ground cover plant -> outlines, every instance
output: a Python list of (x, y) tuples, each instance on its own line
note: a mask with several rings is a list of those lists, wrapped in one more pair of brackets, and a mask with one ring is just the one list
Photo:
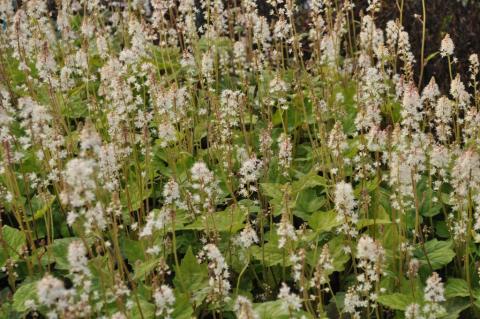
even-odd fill
[[(457, 74), (454, 42), (447, 33), (432, 54), (425, 54), (426, 0), (418, 17), (424, 27), (420, 59), (414, 59), (403, 23), (403, 0), (397, 2), (396, 18), (383, 25), (375, 24), (382, 2), (373, 0), (359, 13), (353, 1), (312, 0), (302, 4), (291, 0), (267, 0), (261, 4), (270, 11), (262, 16), (255, 0), (105, 1), (45, 0), (14, 1), (0, 0), (0, 318), (273, 318), (480, 318), (480, 122), (478, 85), (479, 61), (476, 53), (469, 56), (469, 72)], [(424, 67), (434, 60), (447, 64), (450, 76), (423, 84)], [(447, 91), (440, 91), (438, 83), (446, 83)]]

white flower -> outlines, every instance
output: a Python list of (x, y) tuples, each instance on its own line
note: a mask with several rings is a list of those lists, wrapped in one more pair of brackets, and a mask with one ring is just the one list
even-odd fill
[(458, 102), (461, 107), (465, 107), (469, 103), (470, 97), (469, 93), (467, 92), (459, 74), (457, 74), (455, 78), (452, 80), (450, 89), (450, 93), (454, 99)]
[(383, 255), (384, 255), (384, 251), (380, 244), (372, 239), (372, 238), (364, 234), (359, 240), (357, 246), (357, 258), (361, 259), (365, 259), (372, 262), (376, 262), (382, 259)]
[(449, 136), (451, 135), (451, 129), (449, 124), (453, 119), (452, 112), (453, 114), (453, 102), (445, 96), (441, 96), (438, 100), (435, 106), (435, 121), (437, 125), (436, 129), (439, 140), (443, 142), (447, 141)]
[(301, 248), (298, 252), (298, 254), (293, 252), (290, 256), (289, 260), (292, 264), (292, 272), (294, 281), (298, 283), (300, 281), (302, 273), (302, 270), (305, 258), (305, 249)]
[(356, 290), (352, 287), (350, 287), (345, 295), (344, 304), (344, 311), (353, 315), (353, 318), (360, 318), (360, 315), (358, 310), (356, 309), (365, 307), (369, 304), (367, 300), (362, 300), (362, 299)]
[(439, 275), (435, 271), (427, 280), (425, 289), (424, 290), (424, 297), (425, 303), (422, 309), (425, 318), (434, 319), (442, 317), (446, 312), (445, 308), (438, 303), (440, 303), (446, 300), (444, 295), (445, 291), (444, 286)]
[(279, 236), (278, 245), (279, 248), (283, 248), (289, 239), (293, 241), (297, 241), (297, 236), (295, 232), (295, 228), (293, 226), (290, 222), (288, 215), (284, 212), (283, 211), (282, 217), (280, 223), (277, 228), (277, 235)]
[(20, 110), (20, 117), (26, 121), (21, 125), (28, 129), (31, 127), (33, 132), (40, 133), (44, 124), (49, 122), (52, 118), (45, 106), (39, 104), (30, 97), (26, 97), (24, 98), (19, 98), (18, 103)]
[(330, 150), (334, 156), (338, 156), (342, 154), (348, 147), (347, 141), (346, 143), (347, 138), (343, 131), (343, 128), (341, 123), (337, 121), (334, 126), (330, 133), (328, 141), (328, 146)]
[(288, 89), (288, 86), (286, 82), (281, 79), (279, 75), (277, 75), (270, 81), (269, 86), (270, 92), (271, 94), (282, 93), (286, 93)]
[(354, 199), (352, 184), (348, 183), (342, 181), (337, 183), (335, 187), (335, 191), (334, 196), (335, 207), (337, 211), (342, 212), (346, 215), (349, 215), (353, 211), (356, 206), (355, 197)]
[(157, 289), (156, 289), (153, 296), (155, 302), (156, 310), (156, 316), (165, 316), (165, 318), (170, 318), (170, 316), (174, 310), (173, 306), (175, 302), (175, 297), (171, 288), (167, 285), (162, 285)]
[(444, 57), (453, 55), (454, 49), (454, 44), (448, 33), (447, 33), (441, 42), (441, 46), (440, 51), (441, 56)]
[(236, 240), (237, 244), (242, 247), (246, 249), (248, 248), (259, 241), (258, 237), (255, 231), (249, 222), (248, 222), (246, 226), (237, 237)]
[(88, 260), (86, 257), (87, 251), (82, 241), (77, 240), (70, 243), (68, 249), (68, 254), (67, 258), (69, 262), (70, 266), (70, 271), (74, 273), (79, 273), (87, 275), (91, 274), (88, 268), (87, 264)]
[(165, 184), (163, 192), (163, 195), (165, 199), (165, 204), (169, 205), (180, 199), (180, 195), (179, 186), (175, 181), (176, 180), (171, 179)]
[(213, 174), (208, 168), (204, 162), (196, 162), (191, 169), (192, 179), (193, 181), (198, 182), (201, 184), (207, 184), (213, 181), (214, 177)]
[(203, 54), (201, 62), (201, 71), (207, 82), (208, 83), (212, 82), (213, 80), (214, 64), (213, 53), (211, 49)]
[(148, 248), (147, 248), (145, 252), (150, 255), (155, 256), (157, 256), (160, 252), (161, 250), (159, 245), (154, 245), (152, 246)]
[(106, 228), (107, 222), (105, 219), (104, 209), (101, 202), (99, 200), (94, 206), (88, 209), (82, 209), (81, 212), (84, 216), (85, 218), (84, 229), (85, 227), (87, 234), (91, 231), (93, 226), (97, 226), (100, 230), (104, 230)]
[(257, 181), (261, 174), (262, 162), (255, 157), (253, 157), (245, 161), (244, 161), (239, 171), (240, 175), (239, 183), (240, 191), (239, 191), (244, 197), (248, 197), (251, 193), (257, 191), (256, 185), (252, 185)]
[(458, 195), (458, 197), (465, 199), (468, 195), (469, 190), (474, 189), (478, 189), (480, 185), (480, 157), (476, 151), (472, 150), (467, 150), (457, 158), (454, 164), (452, 171), (452, 184), (454, 187), (454, 193)]
[(352, 227), (358, 222), (358, 214), (355, 212), (356, 202), (354, 197), (352, 185), (349, 183), (341, 182), (337, 183), (335, 187), (334, 198), (335, 208), (337, 212), (337, 221), (342, 222), (341, 226), (339, 227), (339, 231), (349, 235), (356, 238), (357, 232), (356, 227)]
[(107, 39), (102, 35), (98, 35), (96, 39), (96, 43), (98, 52), (100, 57), (103, 59), (105, 59), (108, 55), (108, 46)]
[(118, 171), (120, 170), (121, 164), (119, 160), (120, 156), (122, 156), (120, 151), (114, 143), (110, 143), (101, 147), (98, 153), (98, 178), (102, 181), (103, 185), (106, 189), (110, 191), (114, 191), (120, 184)]
[(438, 95), (440, 95), (439, 87), (438, 86), (436, 82), (434, 77), (432, 77), (428, 85), (423, 89), (422, 94), (422, 98), (421, 96), (422, 101), (428, 101), (433, 102)]
[(80, 143), (82, 151), (83, 152), (84, 152), (91, 149), (97, 152), (102, 143), (101, 137), (100, 136), (96, 131), (94, 125), (89, 121), (87, 121), (81, 132), (80, 137)]
[(13, 194), (9, 191), (8, 191), (5, 196), (5, 201), (9, 203), (11, 203), (13, 199)]
[(202, 259), (204, 258), (209, 261), (208, 266), (210, 276), (209, 280), (210, 292), (209, 299), (214, 302), (226, 301), (229, 299), (228, 294), (230, 290), (230, 284), (228, 280), (230, 276), (228, 269), (228, 266), (223, 256), (218, 248), (213, 244), (208, 244), (203, 247), (200, 257)]
[(438, 100), (435, 106), (435, 115), (438, 121), (442, 123), (448, 123), (452, 120), (453, 102), (445, 96), (441, 96)]
[(239, 116), (240, 110), (244, 103), (245, 95), (240, 91), (235, 91), (228, 89), (222, 91), (220, 99), (220, 112), (219, 112), (221, 132), (223, 133), (221, 138), (225, 143), (231, 135), (231, 129), (239, 124)]
[(120, 312), (118, 312), (114, 313), (111, 317), (111, 319), (127, 319), (127, 318), (124, 314)]
[(65, 305), (65, 301), (69, 294), (68, 290), (64, 286), (63, 282), (49, 274), (46, 274), (37, 284), (37, 289), (38, 301), (43, 305), (50, 307), (54, 306), (57, 307)]
[(293, 146), (291, 142), (290, 137), (284, 133), (282, 133), (279, 137), (277, 141), (279, 146), (279, 155), (278, 153), (280, 167), (284, 170), (282, 175), (288, 176), (288, 170), (290, 167), (292, 160), (292, 154)]
[(405, 319), (419, 319), (424, 318), (421, 314), (421, 309), (419, 305), (415, 303), (411, 303), (413, 304), (408, 305), (406, 309), (405, 310)]
[(421, 122), (423, 114), (421, 111), (422, 103), (417, 89), (414, 83), (409, 83), (405, 89), (402, 105), (403, 107), (401, 111), (403, 125), (412, 129), (419, 129), (419, 123)]
[(141, 237), (151, 236), (155, 230), (163, 230), (171, 221), (171, 213), (167, 208), (163, 207), (162, 209), (155, 209), (149, 212), (146, 223), (139, 235)]
[(61, 194), (61, 199), (65, 204), (69, 204), (74, 207), (80, 207), (95, 200), (95, 194), (94, 192), (96, 185), (94, 178), (94, 171), (96, 164), (94, 160), (88, 159), (76, 158), (69, 161), (63, 174), (67, 187)]
[(475, 81), (478, 74), (480, 70), (480, 65), (479, 58), (477, 54), (471, 54), (469, 57), (470, 67), (469, 65), (469, 70), (471, 74), (470, 77), (471, 80)]
[(236, 300), (234, 306), (234, 310), (238, 319), (258, 319), (260, 318), (258, 314), (253, 310), (252, 303), (249, 299), (243, 296), (239, 295)]
[(282, 15), (280, 18), (275, 24), (273, 32), (273, 36), (278, 39), (282, 40), (283, 39), (287, 39), (289, 36), (289, 32), (290, 34), (291, 27), (287, 20)]
[(32, 299), (27, 299), (24, 304), (24, 305), (27, 309), (34, 310), (35, 310), (37, 306), (34, 300)]
[(434, 272), (427, 280), (426, 284), (424, 297), (425, 301), (437, 303), (438, 302), (442, 302), (446, 300), (444, 294), (445, 291), (444, 286), (438, 273)]
[(297, 311), (301, 309), (301, 307), (302, 303), (300, 298), (297, 294), (293, 293), (290, 292), (290, 287), (284, 283), (282, 283), (282, 287), (281, 287), (279, 292), (278, 297), (282, 302), (282, 306), (286, 309), (284, 310), (293, 311)]
[(315, 269), (314, 276), (311, 283), (319, 288), (319, 286), (328, 282), (328, 276), (330, 272), (334, 269), (333, 263), (333, 259), (331, 256), (328, 244), (325, 244), (323, 247)]
[(160, 141), (160, 146), (162, 147), (166, 147), (170, 144), (175, 142), (177, 140), (175, 127), (170, 123), (161, 123), (158, 128), (158, 134)]
[(191, 169), (192, 188), (195, 192), (192, 197), (194, 204), (196, 204), (195, 211), (197, 214), (201, 211), (198, 206), (208, 211), (212, 211), (215, 209), (214, 206), (216, 196), (220, 191), (218, 188), (218, 183), (215, 179), (214, 173), (210, 171), (207, 166), (204, 162), (196, 162)]

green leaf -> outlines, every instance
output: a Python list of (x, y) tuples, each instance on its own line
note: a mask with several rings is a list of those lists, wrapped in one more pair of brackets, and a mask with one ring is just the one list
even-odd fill
[(447, 224), (444, 220), (439, 221), (435, 222), (435, 228), (436, 234), (438, 237), (445, 238), (449, 238), (450, 236), (449, 230)]
[(336, 212), (333, 210), (323, 212), (315, 212), (311, 217), (308, 222), (311, 228), (318, 233), (327, 232), (340, 225), (342, 221), (338, 221)]
[(245, 215), (244, 211), (237, 208), (228, 207), (225, 211), (221, 212), (216, 212), (212, 214), (208, 214), (205, 218), (197, 218), (197, 220), (191, 224), (184, 226), (183, 229), (196, 230), (203, 230), (207, 228), (211, 228), (221, 232), (228, 232), (235, 233), (244, 227)]
[(311, 315), (303, 311), (297, 311), (292, 313), (292, 317), (289, 310), (283, 306), (282, 301), (278, 300), (276, 301), (270, 301), (262, 303), (255, 304), (253, 305), (254, 311), (258, 314), (260, 318), (265, 319), (280, 319), (301, 318), (312, 318)]
[(433, 269), (436, 270), (441, 268), (451, 262), (455, 256), (455, 252), (451, 249), (452, 243), (451, 241), (439, 241), (436, 239), (432, 239), (434, 240), (429, 241), (424, 244), (427, 255), (426, 257), (422, 248), (420, 247), (417, 248), (414, 254), (420, 261), (424, 265), (428, 265), (427, 256)]
[(297, 193), (303, 190), (312, 188), (318, 186), (320, 186), (327, 187), (328, 183), (326, 179), (324, 177), (317, 175), (317, 171), (312, 171), (307, 174), (306, 174), (301, 177), (296, 181), (292, 183), (292, 191), (293, 193)]
[(258, 260), (262, 262), (264, 266), (270, 267), (275, 265), (279, 265), (283, 264), (284, 259), (287, 266), (290, 262), (287, 254), (282, 248), (278, 248), (278, 241), (271, 241), (264, 244), (263, 247), (253, 246), (250, 248), (253, 256)]
[(158, 264), (160, 260), (160, 258), (156, 258), (154, 259), (148, 260), (144, 262), (137, 263), (136, 262), (135, 267), (133, 279), (136, 280), (142, 280), (153, 271)]
[(172, 318), (181, 319), (191, 319), (193, 316), (193, 309), (191, 305), (189, 304), (188, 299), (184, 294), (179, 294), (177, 293), (175, 297), (175, 307), (173, 312), (171, 315)]
[(28, 218), (29, 221), (33, 220), (37, 220), (43, 217), (46, 213), (51, 207), (54, 201), (55, 201), (55, 197), (53, 196), (51, 196), (47, 202), (39, 209), (33, 214), (33, 218)]
[(290, 318), (290, 316), (288, 310), (283, 307), (281, 301), (277, 300), (278, 301), (271, 301), (258, 304), (254, 304), (254, 309), (257, 314), (263, 319), (286, 319)]
[(129, 264), (133, 266), (137, 260), (142, 261), (146, 260), (145, 259), (145, 252), (142, 245), (140, 241), (138, 241), (126, 238), (121, 239), (122, 252), (128, 260)]
[(2, 241), (0, 241), (0, 267), (4, 266), (8, 258), (12, 258), (14, 260), (18, 260), (20, 256), (21, 249), (26, 243), (26, 239), (25, 234), (21, 231), (15, 228), (13, 228), (5, 224), (2, 228)]
[(380, 185), (380, 181), (379, 183), (378, 178), (373, 178), (375, 179), (366, 181), (365, 185), (363, 185), (359, 184), (354, 190), (354, 193), (356, 197), (360, 197), (363, 190), (366, 190), (371, 193), (372, 192)]
[(432, 59), (440, 53), (441, 52), (437, 51), (435, 52), (434, 52), (427, 56), (424, 61), (424, 65), (425, 65)]
[(321, 196), (318, 196), (316, 190), (312, 188), (302, 190), (302, 191), (298, 193), (298, 197), (296, 199), (296, 208), (302, 211), (307, 213), (311, 213), (320, 209), (326, 202), (325, 197)]
[(135, 211), (139, 209), (143, 205), (143, 201), (147, 199), (151, 195), (152, 189), (145, 190), (144, 187), (140, 188), (139, 186), (139, 182), (133, 178), (126, 186), (122, 194), (127, 194), (128, 191), (128, 196), (121, 197), (122, 206), (127, 208), (131, 211)]
[(130, 313), (129, 319), (130, 318), (134, 319), (149, 318), (155, 318), (155, 305), (146, 301), (142, 298), (138, 298), (138, 303), (134, 301), (134, 305)]
[[(61, 111), (64, 116), (73, 119), (77, 119), (85, 116), (88, 115), (87, 101), (82, 99), (78, 94), (73, 94), (69, 96), (68, 103), (63, 103)], [(84, 88), (83, 84), (79, 89), (84, 89)], [(59, 100), (63, 100), (65, 99), (61, 99)]]
[(262, 192), (267, 196), (276, 199), (281, 199), (283, 195), (282, 189), (283, 185), (278, 183), (261, 183), (260, 185)]
[(358, 229), (360, 229), (368, 226), (379, 225), (384, 225), (391, 224), (391, 221), (387, 219), (380, 219), (376, 218), (378, 219), (360, 219), (356, 225)]
[(426, 178), (422, 178), (417, 186), (417, 190), (418, 198), (420, 198), (420, 207), (419, 207), (421, 215), (427, 217), (432, 217), (438, 215), (442, 210), (442, 203), (433, 200), (434, 196), (434, 192), (429, 185)]
[(447, 298), (458, 297), (466, 297), (470, 295), (467, 282), (465, 280), (457, 278), (449, 278), (447, 281), (445, 291), (445, 295)]
[(446, 314), (440, 318), (444, 319), (448, 319), (467, 318), (474, 318), (469, 316), (465, 312), (460, 318), (460, 314), (465, 310), (471, 306), (471, 304), (468, 298), (451, 298), (446, 301), (443, 305), (446, 309)]
[(414, 302), (414, 299), (409, 295), (407, 295), (399, 293), (394, 293), (392, 294), (382, 295), (378, 297), (377, 301), (381, 304), (394, 310), (398, 310), (405, 311), (406, 307), (410, 304)]
[(335, 271), (344, 271), (345, 269), (345, 264), (349, 261), (351, 256), (349, 253), (345, 253), (343, 247), (347, 245), (346, 241), (344, 237), (345, 236), (335, 236), (333, 239), (328, 242), (328, 246), (332, 256), (333, 260), (333, 266)]
[(13, 319), (16, 318), (20, 318), (20, 316), (16, 316), (16, 314), (13, 309), (11, 303), (7, 302), (3, 302), (0, 306), (0, 318), (9, 318)]
[(29, 309), (25, 306), (25, 302), (28, 300), (32, 300), (36, 301), (37, 297), (37, 290), (36, 286), (37, 282), (35, 281), (36, 282), (32, 282), (25, 284), (24, 284), (17, 289), (13, 297), (13, 308), (18, 312), (24, 312), (28, 310)]
[(80, 239), (76, 237), (65, 238), (57, 239), (51, 244), (49, 248), (53, 254), (56, 264), (54, 268), (64, 270), (70, 269), (70, 264), (68, 260), (68, 246), (74, 241)]
[(192, 251), (191, 247), (189, 247), (186, 254), (183, 259), (180, 266), (180, 273), (176, 273), (173, 281), (176, 288), (179, 292), (189, 295), (191, 294), (196, 304), (201, 304), (201, 303), (207, 295), (208, 283), (208, 270), (206, 265), (200, 264), (198, 262)]

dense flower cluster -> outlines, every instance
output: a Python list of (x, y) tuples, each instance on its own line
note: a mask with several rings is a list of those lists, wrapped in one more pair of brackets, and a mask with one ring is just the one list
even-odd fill
[[(203, 0), (134, 0), (130, 1), (70, 0), (0, 1), (0, 280), (0, 318), (224, 318), (259, 319), (264, 317), (301, 318), (405, 318), (477, 317), (480, 303), (479, 259), (480, 227), (480, 130), (479, 57), (473, 51), (466, 62), (457, 60), (454, 41), (447, 33), (435, 49), (414, 54), (403, 20), (403, 1), (398, 3), (399, 15), (382, 25), (377, 20), (383, 1)], [(445, 63), (450, 76), (424, 79), (426, 63)], [(416, 18), (425, 29), (430, 20), (424, 12)], [(465, 75), (457, 72), (459, 63), (467, 66)]]

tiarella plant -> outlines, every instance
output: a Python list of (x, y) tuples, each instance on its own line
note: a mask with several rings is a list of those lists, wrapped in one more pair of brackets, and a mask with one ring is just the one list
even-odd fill
[[(448, 33), (439, 39), (433, 55), (425, 56), (428, 2), (422, 1), (424, 12), (418, 18), (424, 30), (420, 56), (412, 54), (409, 35), (402, 24), (404, 1), (397, 1), (398, 11), (387, 14), (395, 19), (380, 25), (378, 17), (383, 1), (321, 0), (302, 1), (143, 0), (123, 1), (57, 0), (0, 1), (0, 318), (100, 318), (104, 319), (191, 318), (403, 318), (416, 319), (480, 318), (480, 95), (478, 91), (479, 59), (473, 52), (467, 61), (457, 61), (454, 42)], [(425, 65), (433, 62), (448, 66), (448, 77), (423, 80)], [(459, 62), (470, 65), (466, 74), (456, 72)]]

